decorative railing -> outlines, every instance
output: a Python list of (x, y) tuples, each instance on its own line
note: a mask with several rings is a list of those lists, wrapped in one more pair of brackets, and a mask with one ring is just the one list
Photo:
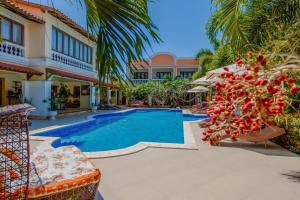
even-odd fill
[(5, 42), (0, 43), (0, 53), (4, 53), (6, 54), (20, 57), (24, 57), (25, 55), (25, 48), (22, 46), (8, 42), (4, 41)]
[(93, 71), (93, 67), (92, 65), (81, 61), (71, 57), (65, 55), (57, 52), (52, 51), (51, 59), (56, 62), (57, 62), (71, 66), (85, 70), (92, 71)]
[(136, 84), (145, 83), (149, 81), (152, 81), (161, 82), (167, 79), (150, 79), (152, 80), (148, 79), (131, 79), (132, 82)]
[(148, 79), (131, 79), (134, 84), (145, 83), (149, 81)]

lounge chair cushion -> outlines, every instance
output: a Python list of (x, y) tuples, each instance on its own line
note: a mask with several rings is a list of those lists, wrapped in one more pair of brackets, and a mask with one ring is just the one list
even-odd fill
[(41, 149), (36, 151), (31, 157), (31, 169), (29, 191), (29, 196), (37, 196), (54, 192), (57, 192), (61, 190), (65, 190), (80, 186), (86, 185), (92, 183), (99, 182), (100, 178), (100, 172), (98, 168), (96, 168), (82, 152), (74, 146), (67, 146), (54, 149), (55, 148), (47, 149)]

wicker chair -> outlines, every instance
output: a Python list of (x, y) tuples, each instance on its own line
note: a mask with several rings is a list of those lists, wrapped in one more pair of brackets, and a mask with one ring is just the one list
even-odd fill
[(28, 126), (29, 122), (27, 118), (29, 112), (34, 111), (33, 107), (27, 104), (20, 104), (22, 105), (8, 106), (0, 108), (0, 200), (9, 199), (51, 199), (55, 200), (72, 199), (78, 199), (91, 200), (95, 198), (101, 175), (100, 171), (76, 147), (72, 146), (63, 147), (56, 149), (40, 149), (33, 153), (30, 159), (29, 144), (29, 133)]
[(27, 199), (29, 180), (29, 145), (28, 124), (29, 122), (27, 118), (29, 112), (36, 110), (31, 106), (27, 104), (19, 104), (21, 105), (6, 106), (0, 108), (0, 199)]

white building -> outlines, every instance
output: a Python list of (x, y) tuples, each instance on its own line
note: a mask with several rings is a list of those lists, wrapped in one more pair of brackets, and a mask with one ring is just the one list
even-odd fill
[[(4, 0), (2, 8), (0, 5), (0, 32), (3, 40), (0, 44), (0, 105), (16, 104), (25, 100), (29, 102), (38, 109), (33, 115), (44, 116), (48, 116), (49, 108), (49, 99), (53, 96), (60, 97), (61, 102), (59, 108), (66, 110), (78, 109), (82, 110), (87, 109), (96, 101), (95, 94), (96, 93), (94, 84), (98, 82), (96, 67), (96, 39), (83, 28), (72, 20), (56, 9), (38, 4), (30, 3), (23, 1)], [(108, 96), (110, 96), (110, 89), (111, 85), (106, 84), (109, 92)]]

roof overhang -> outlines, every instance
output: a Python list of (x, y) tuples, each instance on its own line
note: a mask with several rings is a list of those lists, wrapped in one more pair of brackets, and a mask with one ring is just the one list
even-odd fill
[(43, 73), (37, 70), (30, 67), (26, 66), (17, 65), (9, 63), (0, 62), (0, 70), (4, 70), (17, 72), (24, 73), (30, 75), (43, 75)]
[(46, 73), (49, 73), (63, 77), (65, 77), (74, 79), (84, 81), (96, 83), (100, 82), (98, 80), (98, 79), (91, 77), (85, 76), (70, 72), (68, 72), (61, 70), (50, 68), (46, 68)]

